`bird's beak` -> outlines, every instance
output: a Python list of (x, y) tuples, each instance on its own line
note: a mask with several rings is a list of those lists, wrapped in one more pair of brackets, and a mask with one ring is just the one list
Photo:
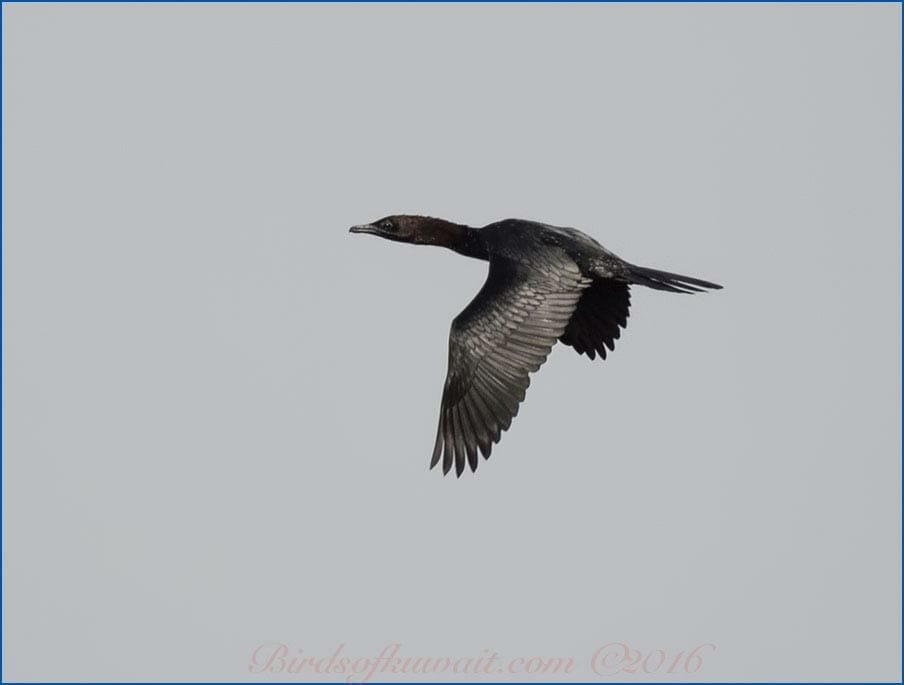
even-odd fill
[(371, 224), (366, 224), (362, 225), (357, 225), (350, 227), (349, 232), (352, 233), (366, 233), (379, 235), (380, 231), (377, 227)]

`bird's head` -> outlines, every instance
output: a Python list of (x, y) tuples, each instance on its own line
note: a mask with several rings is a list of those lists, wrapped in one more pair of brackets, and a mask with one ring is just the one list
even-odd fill
[(364, 233), (371, 234), (395, 241), (418, 244), (443, 246), (458, 249), (463, 243), (472, 229), (463, 225), (436, 218), (416, 215), (391, 215), (368, 224), (357, 225), (350, 228), (350, 233)]
[(422, 238), (426, 237), (426, 217), (407, 215), (392, 215), (367, 224), (355, 225), (350, 228), (350, 233), (363, 233), (375, 235), (391, 240), (410, 243), (425, 242)]

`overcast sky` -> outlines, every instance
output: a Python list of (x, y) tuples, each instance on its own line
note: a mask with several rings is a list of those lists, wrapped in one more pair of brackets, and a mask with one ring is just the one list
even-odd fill
[[(495, 651), (505, 665), (520, 657), (570, 656), (575, 667), (560, 680), (900, 680), (901, 335), (901, 5), (242, 5), (3, 4), (3, 234), (4, 680), (299, 680), (319, 676), (248, 673), (257, 646), (283, 642), (292, 654), (368, 656), (399, 642), (405, 655), (453, 658)], [(486, 264), (441, 250), (348, 235), (347, 226), (404, 211), (479, 225), (515, 216), (581, 228), (626, 260), (723, 283), (724, 291), (691, 297), (634, 288), (629, 325), (608, 361), (590, 361), (559, 345), (537, 375), (511, 429), (478, 473), (456, 480), (428, 470), (446, 365), (448, 326), (484, 282)], [(697, 674), (597, 676), (591, 657), (613, 640), (666, 658), (712, 643)]]

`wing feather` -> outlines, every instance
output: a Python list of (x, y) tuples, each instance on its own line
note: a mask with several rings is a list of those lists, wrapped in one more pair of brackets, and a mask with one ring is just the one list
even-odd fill
[(561, 339), (563, 343), (571, 346), (580, 354), (586, 354), (593, 360), (598, 353), (601, 359), (606, 359), (607, 351), (613, 351), (622, 328), (626, 327), (629, 313), (630, 299), (629, 284), (612, 280), (598, 278), (583, 292), (577, 306)]
[(565, 253), (551, 253), (547, 250), (540, 265), (519, 263), (500, 257), (491, 259), (488, 277), (481, 291), (453, 322), (450, 334), (448, 371), (443, 393), (438, 430), (430, 467), (437, 465), (441, 454), (444, 475), (454, 467), (459, 477), (467, 465), (476, 472), (481, 452), (486, 460), (503, 433), (509, 428), (530, 383), (529, 376), (545, 362), (553, 345), (565, 332), (583, 291), (591, 282)]

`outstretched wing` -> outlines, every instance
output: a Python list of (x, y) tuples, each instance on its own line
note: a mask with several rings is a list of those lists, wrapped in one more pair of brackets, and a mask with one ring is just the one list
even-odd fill
[(488, 277), (480, 292), (453, 322), (450, 334), (448, 372), (443, 392), (437, 436), (430, 468), (437, 464), (442, 456), (444, 474), (448, 473), (454, 463), (459, 477), (464, 470), (466, 460), (473, 472), (478, 466), (478, 448), (485, 458), (489, 458), (493, 443), (499, 442), (502, 431), (508, 429), (529, 384), (529, 374), (537, 370), (546, 359), (552, 347), (565, 330), (582, 292), (590, 283), (571, 259), (564, 252), (543, 255), (542, 263), (531, 263), (530, 268), (504, 258), (491, 258)]
[(629, 285), (623, 282), (597, 278), (582, 294), (578, 304), (561, 339), (564, 344), (572, 346), (579, 354), (586, 354), (593, 360), (598, 352), (602, 360), (607, 357), (607, 350), (614, 351), (614, 341), (620, 337), (620, 328), (625, 328), (629, 314), (630, 298)]

